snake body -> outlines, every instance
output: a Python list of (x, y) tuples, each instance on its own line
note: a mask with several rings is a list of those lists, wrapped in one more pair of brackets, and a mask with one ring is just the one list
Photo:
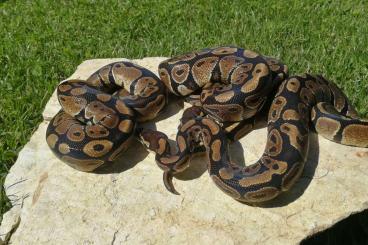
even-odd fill
[(94, 171), (97, 167), (113, 162), (129, 145), (134, 135), (137, 123), (153, 119), (162, 109), (167, 101), (166, 88), (159, 78), (149, 70), (129, 62), (116, 62), (103, 67), (90, 76), (87, 80), (69, 80), (61, 83), (57, 89), (57, 96), (62, 108), (49, 123), (46, 134), (46, 140), (51, 150), (62, 160), (71, 166), (82, 171)]
[[(343, 144), (368, 148), (368, 122), (360, 118), (341, 90), (333, 83), (320, 76), (306, 75), (288, 77), (287, 66), (276, 59), (264, 56), (252, 51), (230, 46), (201, 50), (171, 58), (160, 63), (159, 70), (160, 80), (148, 70), (128, 62), (117, 62), (101, 68), (85, 81), (73, 80), (62, 83), (58, 86), (58, 98), (63, 109), (51, 120), (46, 135), (49, 146), (58, 157), (73, 167), (83, 171), (91, 171), (104, 164), (112, 162), (128, 147), (130, 141), (136, 132), (149, 149), (156, 153), (156, 162), (160, 168), (164, 170), (164, 182), (167, 189), (177, 194), (172, 182), (173, 176), (189, 166), (189, 159), (194, 152), (203, 151), (207, 153), (209, 174), (218, 187), (236, 200), (249, 203), (263, 202), (274, 198), (291, 187), (301, 174), (308, 154), (308, 136), (311, 128), (330, 140)], [(167, 136), (160, 132), (146, 129), (135, 131), (137, 123), (152, 119), (161, 111), (167, 101), (167, 90), (175, 95), (186, 98), (194, 106), (184, 111), (176, 138), (176, 153), (172, 153)], [(253, 130), (258, 120), (263, 114), (267, 114), (268, 135), (264, 153), (258, 161), (250, 166), (242, 167), (232, 163), (227, 149), (230, 141), (237, 140)]]

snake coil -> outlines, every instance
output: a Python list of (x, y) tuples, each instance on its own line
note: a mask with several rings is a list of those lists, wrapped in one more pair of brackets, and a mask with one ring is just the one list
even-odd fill
[[(308, 74), (288, 77), (288, 70), (286, 65), (276, 59), (264, 56), (252, 51), (236, 47), (219, 47), (185, 54), (163, 61), (159, 66), (160, 80), (148, 70), (128, 62), (113, 63), (102, 68), (85, 81), (66, 81), (58, 86), (58, 99), (63, 108), (50, 122), (47, 132), (47, 141), (51, 149), (59, 158), (75, 168), (85, 171), (91, 171), (103, 164), (114, 161), (128, 146), (134, 134), (137, 122), (153, 119), (162, 109), (167, 101), (167, 91), (184, 98), (194, 106), (184, 111), (178, 130), (176, 141), (177, 152), (173, 154), (166, 135), (160, 132), (146, 129), (139, 132), (139, 136), (149, 149), (156, 153), (156, 161), (159, 167), (164, 170), (164, 184), (169, 191), (177, 194), (172, 182), (173, 176), (187, 168), (192, 153), (199, 151), (206, 151), (208, 160), (208, 170), (212, 179), (221, 190), (235, 199), (247, 203), (263, 202), (274, 198), (284, 191), (290, 189), (302, 172), (308, 152), (309, 132), (311, 127), (319, 134), (334, 142), (361, 147), (368, 147), (368, 121), (359, 118), (355, 110), (341, 90), (333, 83), (321, 76)], [(267, 142), (263, 155), (254, 164), (244, 167), (231, 163), (228, 153), (228, 143), (237, 140), (252, 131), (262, 116), (267, 118)]]

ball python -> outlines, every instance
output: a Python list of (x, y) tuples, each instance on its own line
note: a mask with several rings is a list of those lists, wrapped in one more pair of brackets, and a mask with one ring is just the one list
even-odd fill
[[(160, 64), (160, 77), (172, 93), (184, 96), (196, 91), (198, 87), (203, 86), (201, 93), (195, 97), (194, 106), (185, 111), (181, 120), (176, 138), (177, 153), (172, 153), (167, 136), (160, 132), (145, 129), (141, 133), (141, 138), (148, 148), (156, 153), (156, 162), (164, 171), (164, 182), (167, 189), (178, 195), (172, 183), (173, 175), (182, 171), (188, 167), (188, 160), (193, 152), (201, 151), (201, 147), (205, 147), (208, 161), (208, 171), (215, 184), (228, 195), (239, 201), (247, 203), (258, 203), (267, 201), (290, 189), (299, 177), (304, 167), (308, 153), (309, 133), (311, 128), (324, 137), (338, 143), (360, 147), (368, 147), (368, 121), (359, 118), (357, 113), (344, 94), (335, 84), (318, 75), (306, 74), (287, 78), (287, 69), (279, 69), (285, 66), (274, 60), (270, 68), (270, 62), (264, 61), (262, 55), (236, 48), (220, 48), (221, 54), (212, 49), (172, 58)], [(267, 115), (267, 141), (264, 152), (258, 161), (246, 167), (241, 167), (231, 162), (228, 152), (228, 141), (238, 139), (252, 130), (257, 120), (257, 113), (261, 112), (267, 96), (270, 96), (271, 100)], [(233, 61), (241, 57), (240, 62), (231, 61), (230, 65), (220, 67), (223, 59), (230, 60), (229, 55)], [(236, 74), (245, 74), (241, 79)], [(261, 72), (256, 71), (262, 66)], [(279, 75), (269, 75), (273, 72)], [(197, 69), (198, 65), (204, 69)], [(271, 89), (276, 90), (273, 95)]]
[(50, 148), (56, 156), (73, 168), (83, 171), (92, 171), (101, 166), (112, 162), (128, 147), (135, 133), (137, 123), (153, 119), (164, 107), (167, 101), (167, 88), (155, 74), (144, 68), (130, 62), (121, 61), (109, 64), (98, 70), (85, 80), (68, 80), (61, 83), (57, 88), (57, 97), (62, 109), (53, 117), (48, 126), (46, 134), (46, 140)]
[[(209, 161), (209, 172), (216, 185), (235, 199), (246, 202), (259, 202), (271, 199), (289, 188), (298, 177), (304, 164), (307, 150), (309, 123), (314, 123), (317, 132), (334, 141), (357, 146), (366, 146), (366, 133), (356, 138), (358, 130), (368, 131), (366, 122), (358, 118), (356, 113), (342, 92), (334, 85), (321, 77), (316, 77), (313, 83), (316, 87), (298, 77), (291, 78), (299, 82), (298, 91), (294, 91), (294, 97), (285, 83), (288, 76), (287, 67), (278, 60), (236, 47), (220, 47), (193, 52), (166, 60), (159, 65), (160, 80), (150, 71), (129, 62), (119, 62), (108, 65), (95, 72), (85, 81), (75, 80), (65, 81), (58, 86), (58, 99), (63, 108), (50, 122), (46, 135), (47, 143), (56, 155), (71, 166), (82, 171), (91, 171), (102, 165), (113, 161), (127, 148), (136, 130), (136, 123), (152, 119), (161, 111), (167, 101), (167, 89), (172, 93), (185, 98), (195, 106), (184, 113), (177, 135), (177, 153), (172, 154), (166, 135), (157, 131), (139, 130), (140, 137), (147, 146), (156, 153), (156, 162), (164, 171), (164, 182), (169, 191), (176, 192), (172, 184), (173, 174), (183, 171), (188, 165), (188, 159), (193, 152), (206, 150)], [(259, 115), (263, 113), (270, 103), (268, 142), (264, 155), (257, 163), (245, 168), (241, 168), (231, 163), (227, 151), (227, 140), (237, 140), (252, 130)], [(331, 131), (331, 125), (340, 125), (335, 131)], [(286, 88), (285, 95), (279, 91)]]

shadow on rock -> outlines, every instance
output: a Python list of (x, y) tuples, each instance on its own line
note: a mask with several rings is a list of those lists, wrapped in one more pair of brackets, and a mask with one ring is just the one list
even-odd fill
[(143, 145), (138, 140), (134, 139), (128, 149), (124, 152), (122, 154), (117, 160), (110, 165), (104, 166), (95, 170), (94, 173), (99, 174), (103, 174), (118, 173), (123, 172), (129, 169), (134, 167), (137, 164), (145, 159), (149, 153)]

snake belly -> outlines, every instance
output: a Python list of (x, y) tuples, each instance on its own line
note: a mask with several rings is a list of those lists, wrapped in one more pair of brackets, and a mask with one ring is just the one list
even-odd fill
[[(218, 117), (204, 107), (193, 107), (186, 110), (178, 130), (177, 139), (177, 153), (173, 154), (168, 150), (167, 137), (159, 132), (152, 137), (152, 132), (143, 133), (141, 136), (151, 150), (156, 151), (156, 161), (164, 171), (164, 182), (167, 189), (173, 193), (177, 193), (171, 181), (173, 174), (180, 172), (189, 165), (184, 164), (189, 154), (202, 145), (206, 148), (208, 163), (208, 171), (215, 184), (224, 192), (239, 201), (247, 203), (257, 203), (270, 200), (278, 196), (281, 192), (289, 190), (298, 179), (303, 170), (308, 155), (309, 134), (311, 125), (320, 134), (330, 140), (343, 144), (362, 147), (368, 147), (368, 121), (359, 118), (355, 110), (341, 90), (333, 83), (320, 76), (306, 75), (292, 76), (281, 83), (269, 108), (267, 123), (267, 142), (264, 152), (258, 161), (251, 165), (242, 167), (232, 163), (228, 154), (228, 141), (227, 133)], [(252, 118), (242, 117), (247, 120)], [(246, 132), (252, 131), (248, 128)], [(241, 127), (236, 130), (243, 130)]]
[(99, 69), (86, 80), (68, 80), (61, 83), (57, 88), (57, 96), (62, 108), (52, 119), (47, 127), (46, 140), (50, 148), (55, 155), (73, 168), (83, 171), (92, 171), (100, 166), (113, 162), (123, 152), (128, 148), (133, 137), (137, 123), (153, 119), (162, 109), (167, 101), (167, 89), (158, 77), (149, 70), (130, 62), (121, 61), (109, 64)]

